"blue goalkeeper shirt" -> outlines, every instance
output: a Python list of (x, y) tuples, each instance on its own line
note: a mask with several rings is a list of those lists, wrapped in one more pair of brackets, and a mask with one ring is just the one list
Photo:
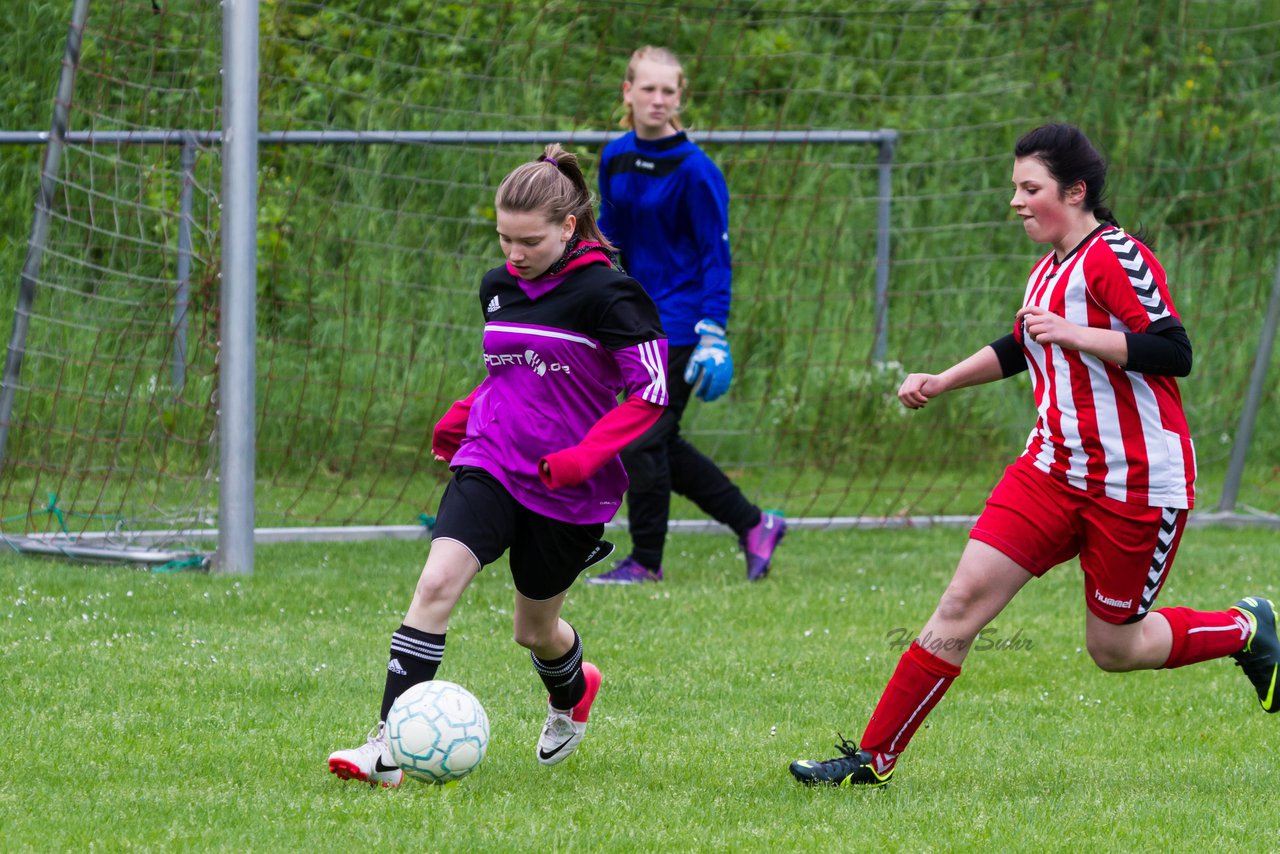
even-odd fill
[(728, 190), (722, 173), (709, 157), (682, 132), (657, 140), (641, 140), (632, 132), (610, 142), (603, 151), (599, 172), (601, 207), (599, 223), (604, 234), (620, 249), (626, 272), (643, 286), (657, 306), (671, 346), (689, 346), (699, 342), (694, 325), (705, 318), (727, 327), (731, 295), (731, 267), (728, 230)]

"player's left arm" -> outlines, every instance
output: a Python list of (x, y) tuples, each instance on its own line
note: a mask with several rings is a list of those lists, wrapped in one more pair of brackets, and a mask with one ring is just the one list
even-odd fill
[(620, 405), (607, 413), (593, 425), (578, 445), (548, 454), (539, 461), (539, 474), (542, 481), (548, 488), (555, 489), (581, 484), (621, 452), (626, 446), (639, 437), (655, 423), (666, 406), (646, 400), (639, 394), (632, 394)]
[(1181, 377), (1189, 376), (1193, 362), (1193, 353), (1191, 343), (1185, 329), (1177, 318), (1167, 317), (1153, 322), (1144, 333), (1125, 332), (1128, 349), (1128, 359), (1124, 366), (1126, 370), (1145, 374)]
[(577, 445), (548, 454), (539, 461), (539, 474), (544, 484), (552, 489), (578, 485), (593, 475), (656, 422), (668, 403), (667, 370), (667, 342), (654, 303), (634, 280), (627, 279), (620, 283), (604, 311), (596, 336), (612, 353), (623, 379), (624, 402), (601, 417)]
[(612, 208), (612, 197), (610, 185), (611, 177), (609, 173), (610, 148), (606, 146), (601, 155), (598, 171), (599, 212), (597, 218), (597, 226), (608, 239), (616, 245), (620, 245), (619, 238), (614, 232), (616, 228)]
[(684, 379), (698, 398), (708, 402), (714, 401), (727, 392), (732, 382), (734, 367), (727, 335), (727, 323), (731, 299), (731, 264), (728, 228), (728, 189), (722, 174), (710, 159), (701, 159), (693, 165), (700, 166), (688, 175), (689, 187), (687, 193), (689, 212), (701, 262), (701, 318), (694, 327), (700, 341), (685, 367)]
[(1079, 325), (1041, 307), (1027, 306), (1018, 311), (1017, 318), (1029, 339), (1043, 345), (1052, 344), (1086, 353), (1118, 365), (1129, 371), (1175, 377), (1189, 375), (1192, 362), (1192, 352), (1189, 338), (1169, 299), (1162, 268), (1149, 252), (1141, 253), (1145, 266), (1137, 283), (1113, 253), (1100, 249), (1083, 259), (1090, 296), (1105, 310), (1120, 319), (1129, 329), (1118, 330)]
[(1078, 325), (1042, 307), (1036, 306), (1026, 306), (1017, 311), (1016, 319), (1023, 324), (1023, 331), (1028, 339), (1043, 346), (1053, 344), (1063, 348), (1080, 351), (1123, 366), (1128, 360), (1128, 347), (1124, 332)]
[(732, 292), (732, 271), (729, 235), (729, 192), (723, 175), (710, 159), (700, 159), (701, 168), (688, 175), (687, 199), (690, 219), (701, 262), (700, 276), (702, 287), (702, 319), (727, 329)]

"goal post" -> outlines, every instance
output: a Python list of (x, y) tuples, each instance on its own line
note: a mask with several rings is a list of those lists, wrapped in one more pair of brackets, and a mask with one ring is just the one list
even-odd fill
[(218, 551), (212, 566), (220, 573), (252, 574), (254, 555), (256, 444), (255, 428), (257, 288), (259, 0), (224, 0), (223, 53), (222, 213), (221, 222), (222, 242), (221, 301), (217, 423), (220, 442), (219, 522)]

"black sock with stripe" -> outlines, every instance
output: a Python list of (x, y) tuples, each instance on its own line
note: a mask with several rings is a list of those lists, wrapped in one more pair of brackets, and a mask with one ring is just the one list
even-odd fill
[(531, 651), (530, 655), (535, 668), (550, 693), (549, 701), (552, 707), (562, 711), (571, 709), (584, 697), (586, 690), (586, 681), (582, 669), (582, 646), (580, 638), (575, 631), (573, 644), (570, 650), (562, 656), (549, 661), (541, 659)]
[(396, 698), (413, 685), (434, 679), (444, 651), (445, 635), (426, 632), (402, 624), (392, 635), (380, 719), (384, 721)]

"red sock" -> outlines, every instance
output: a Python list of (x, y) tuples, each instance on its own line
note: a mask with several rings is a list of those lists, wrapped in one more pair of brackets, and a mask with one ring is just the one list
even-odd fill
[(1248, 639), (1250, 628), (1249, 620), (1240, 612), (1233, 609), (1215, 612), (1202, 612), (1183, 607), (1159, 609), (1155, 611), (1165, 617), (1172, 629), (1172, 645), (1168, 659), (1162, 668), (1174, 668), (1227, 656), (1241, 651)]
[(891, 768), (927, 715), (938, 702), (961, 671), (959, 667), (943, 660), (914, 642), (901, 658), (868, 723), (859, 746), (876, 754), (877, 770), (881, 773)]

